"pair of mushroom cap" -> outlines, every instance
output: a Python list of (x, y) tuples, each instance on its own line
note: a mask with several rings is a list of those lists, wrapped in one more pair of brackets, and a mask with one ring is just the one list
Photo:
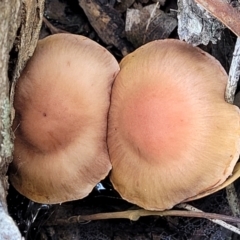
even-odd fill
[[(10, 180), (18, 191), (35, 201), (45, 203), (54, 203), (68, 201), (85, 197), (99, 181), (107, 175), (112, 167), (110, 178), (115, 188), (123, 198), (147, 209), (167, 209), (180, 202), (213, 192), (219, 186), (231, 175), (239, 155), (240, 129), (238, 108), (229, 104), (224, 101), (224, 93), (226, 86), (227, 76), (220, 64), (213, 58), (199, 49), (177, 40), (160, 40), (145, 45), (123, 59), (119, 67), (112, 55), (95, 43), (83, 37), (65, 34), (59, 34), (40, 41), (34, 55), (28, 63), (17, 85), (14, 105), (16, 113), (13, 127), (16, 135), (14, 157), (10, 170)], [(108, 127), (107, 131), (107, 117), (109, 106)], [(117, 74), (112, 90), (112, 82)], [(111, 162), (107, 150), (106, 137)]]

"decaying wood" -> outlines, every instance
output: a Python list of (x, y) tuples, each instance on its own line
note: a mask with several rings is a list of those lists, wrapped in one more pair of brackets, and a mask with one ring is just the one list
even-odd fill
[[(225, 98), (227, 102), (232, 103), (234, 102), (235, 93), (236, 91), (240, 75), (240, 37), (238, 37), (236, 42), (231, 65), (229, 73), (229, 77), (225, 95)], [(239, 24), (240, 26), (240, 23)]]
[(1, 49), (0, 62), (0, 72), (1, 70), (0, 79), (0, 101), (1, 129), (0, 140), (1, 144), (0, 159), (0, 176), (4, 189), (8, 188), (7, 187), (7, 183), (5, 178), (7, 167), (11, 159), (12, 150), (13, 146), (11, 142), (10, 131), (10, 124), (11, 126), (10, 117), (9, 90), (8, 71), (9, 53), (13, 45), (14, 40), (16, 32), (20, 22), (20, 10), (21, 6), (20, 1), (10, 1), (5, 0), (0, 2), (0, 12), (1, 10), (0, 19), (0, 45)]
[(194, 1), (190, 0), (178, 0), (178, 33), (180, 39), (185, 40), (193, 45), (198, 45), (202, 44), (207, 45), (209, 42), (216, 43), (219, 38), (220, 40), (222, 29), (223, 31), (223, 25), (214, 17), (213, 17), (205, 10), (199, 7)]
[(217, 0), (219, 1), (213, 0), (194, 0), (198, 3), (215, 17), (219, 20), (238, 36), (240, 37), (240, 11), (232, 6), (231, 5), (229, 0)]
[[(15, 53), (17, 54), (17, 58), (14, 66), (12, 78), (13, 83), (15, 83), (19, 76), (27, 61), (32, 55), (35, 49), (39, 36), (40, 29), (42, 24), (43, 9), (44, 5), (44, 0), (22, 0), (23, 2), (22, 15), (24, 15), (24, 18), (22, 17), (21, 25), (18, 31), (19, 33), (15, 42)], [(11, 91), (11, 101), (12, 99), (13, 93)], [(14, 90), (14, 84), (12, 88)]]
[(16, 226), (12, 220), (8, 215), (7, 210), (6, 198), (8, 186), (6, 174), (8, 166), (12, 159), (11, 159), (13, 148), (11, 129), (12, 110), (13, 92), (11, 89), (10, 82), (15, 83), (26, 62), (33, 52), (37, 41), (41, 23), (41, 18), (43, 11), (43, 0), (27, 0), (23, 1), (19, 0), (4, 0), (0, 2), (0, 48), (1, 52), (0, 57), (0, 114), (1, 118), (0, 125), (1, 132), (0, 137), (1, 148), (0, 149), (0, 230), (0, 239), (18, 240), (22, 238)]
[(12, 220), (8, 215), (7, 210), (6, 197), (8, 184), (6, 175), (7, 167), (11, 160), (12, 151), (13, 147), (10, 132), (11, 121), (10, 120), (10, 113), (11, 109), (9, 101), (9, 88), (8, 71), (9, 53), (12, 47), (15, 38), (16, 32), (20, 23), (20, 16), (21, 4), (20, 0), (4, 0), (0, 2), (0, 48), (1, 52), (0, 57), (0, 112), (1, 117), (0, 126), (1, 130), (0, 139), (1, 146), (0, 151), (0, 229), (1, 227), (0, 235), (0, 239), (15, 239), (17, 240), (22, 238), (16, 226)]

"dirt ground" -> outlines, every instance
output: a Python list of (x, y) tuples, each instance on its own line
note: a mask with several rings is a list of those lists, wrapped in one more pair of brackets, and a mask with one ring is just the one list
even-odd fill
[[(66, 219), (72, 216), (102, 212), (120, 211), (137, 208), (131, 204), (123, 200), (112, 187), (107, 178), (86, 198), (81, 200), (57, 205), (42, 205), (34, 203), (20, 195), (11, 186), (8, 198), (9, 212), (17, 223), (26, 240), (36, 239), (51, 240), (90, 239), (107, 240), (126, 240), (130, 239), (143, 240), (167, 240), (184, 239), (193, 240), (210, 239), (215, 240), (240, 239), (237, 235), (207, 220), (194, 218), (172, 217), (142, 217), (139, 221), (121, 220), (102, 220), (89, 222), (56, 224), (58, 219)], [(84, 35), (96, 41), (105, 47), (120, 61), (124, 56), (143, 44), (156, 39), (178, 38), (177, 29), (177, 0), (158, 1), (154, 0), (100, 0), (96, 1), (72, 0), (46, 0), (44, 20), (40, 36), (41, 39), (50, 34), (61, 32), (67, 32)], [(224, 30), (221, 40), (214, 44), (202, 47), (219, 60), (228, 72), (236, 37), (228, 30)], [(225, 189), (217, 193), (190, 203), (195, 207), (208, 212), (232, 215), (226, 199)], [(128, 21), (138, 17), (141, 23), (131, 25)], [(157, 6), (156, 16), (149, 21), (152, 9)], [(108, 19), (108, 24), (102, 24), (98, 17)], [(95, 10), (91, 12), (86, 4), (92, 4)], [(240, 194), (240, 181), (235, 184)]]

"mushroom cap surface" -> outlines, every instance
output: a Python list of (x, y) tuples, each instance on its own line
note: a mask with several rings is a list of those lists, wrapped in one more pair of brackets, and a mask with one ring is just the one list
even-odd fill
[(113, 56), (105, 49), (95, 42), (85, 37), (71, 34), (56, 34), (39, 41), (33, 56), (28, 62), (17, 83), (14, 102), (15, 114), (13, 129), (15, 136), (14, 144), (15, 148), (13, 162), (10, 166), (9, 172), (10, 180), (14, 187), (22, 194), (36, 202), (45, 203), (59, 203), (79, 199), (87, 196), (98, 182), (107, 176), (111, 168), (106, 142), (107, 118), (110, 102), (110, 94), (113, 81), (119, 70), (119, 65)]
[(237, 107), (225, 102), (224, 96), (227, 80), (227, 75), (219, 62), (207, 53), (182, 41), (169, 39), (155, 41), (144, 45), (125, 57), (120, 64), (120, 71), (114, 82), (112, 91), (108, 125), (108, 145), (112, 168), (110, 179), (114, 187), (123, 198), (146, 209), (153, 210), (170, 209), (175, 205), (212, 189), (223, 183), (231, 174), (239, 157), (240, 145), (240, 115)]

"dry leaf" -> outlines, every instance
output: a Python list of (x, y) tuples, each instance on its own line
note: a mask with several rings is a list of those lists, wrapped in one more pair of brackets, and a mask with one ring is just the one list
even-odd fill
[(134, 46), (136, 48), (148, 42), (159, 39), (164, 39), (168, 37), (177, 26), (177, 20), (174, 18), (166, 14), (158, 8), (158, 4), (153, 4), (147, 6), (140, 10), (136, 9), (127, 9), (125, 30), (126, 32), (127, 38)]
[(89, 0), (87, 1), (83, 0), (79, 0), (79, 4), (84, 11), (90, 23), (101, 39), (105, 43), (109, 45), (113, 45), (114, 46), (121, 51), (124, 56), (129, 52), (129, 47), (127, 42), (124, 38), (124, 23), (119, 13), (110, 5), (106, 4), (102, 4), (97, 0)]

